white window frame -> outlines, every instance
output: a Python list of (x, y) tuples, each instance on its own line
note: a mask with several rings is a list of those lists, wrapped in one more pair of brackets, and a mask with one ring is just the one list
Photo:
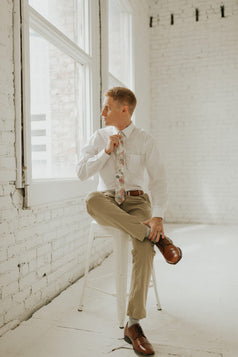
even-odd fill
[[(86, 66), (87, 83), (89, 83), (87, 100), (87, 104), (84, 122), (84, 135), (87, 139), (100, 125), (100, 64), (99, 41), (99, 31), (98, 2), (94, 0), (89, 0), (88, 16), (89, 26), (89, 55), (85, 52), (47, 20), (36, 11), (28, 4), (28, 0), (14, 0), (14, 51), (15, 73), (15, 100), (16, 122), (16, 152), (17, 174), (16, 188), (24, 188), (24, 205), (26, 208), (38, 205), (43, 205), (54, 202), (67, 200), (75, 198), (79, 196), (83, 196), (90, 191), (96, 190), (96, 180), (92, 178), (86, 182), (82, 182), (77, 179), (52, 179), (32, 180), (31, 155), (31, 129), (30, 106), (30, 78), (29, 43), (29, 29), (30, 27), (54, 45), (63, 50), (75, 60)], [(23, 129), (23, 136), (21, 133), (21, 126)]]

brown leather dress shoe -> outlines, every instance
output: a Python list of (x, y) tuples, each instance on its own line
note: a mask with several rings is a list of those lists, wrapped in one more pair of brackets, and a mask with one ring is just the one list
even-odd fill
[(147, 356), (148, 355), (152, 355), (155, 353), (152, 346), (148, 340), (145, 336), (141, 327), (139, 324), (135, 324), (129, 327), (127, 322), (125, 329), (124, 330), (124, 340), (129, 343), (133, 345), (133, 350), (134, 348), (135, 352), (141, 355)]
[(165, 236), (164, 238), (160, 238), (158, 243), (156, 243), (156, 247), (157, 246), (164, 257), (167, 263), (172, 264), (176, 264), (181, 260), (182, 256), (182, 252), (180, 248), (175, 246), (173, 243), (173, 241), (169, 238)]

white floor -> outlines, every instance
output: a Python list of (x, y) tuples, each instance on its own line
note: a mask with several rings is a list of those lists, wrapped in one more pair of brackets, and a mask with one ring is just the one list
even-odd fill
[[(238, 357), (238, 281), (237, 277), (238, 265), (238, 226), (175, 225), (167, 225), (166, 232), (183, 250), (183, 258), (178, 265), (172, 266), (166, 263), (159, 252), (156, 256), (157, 276), (160, 299), (163, 310), (160, 312), (156, 310), (154, 291), (150, 289), (148, 300), (148, 316), (141, 324), (147, 336), (156, 350), (155, 356), (166, 357), (176, 356), (189, 357)], [(0, 340), (0, 357), (69, 357), (114, 356), (127, 357), (136, 355), (130, 345), (123, 341), (123, 331), (117, 327), (116, 303), (114, 298), (88, 289), (86, 296), (86, 307), (84, 312), (77, 312), (82, 278), (50, 303), (35, 313), (32, 318), (24, 322), (20, 326), (4, 335)], [(91, 272), (90, 277), (99, 277), (106, 272), (111, 272), (112, 258), (108, 257), (102, 265)], [(114, 284), (113, 277), (97, 281), (99, 285), (109, 290)]]

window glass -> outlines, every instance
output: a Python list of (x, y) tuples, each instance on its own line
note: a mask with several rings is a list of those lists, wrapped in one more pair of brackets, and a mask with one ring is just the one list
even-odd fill
[(83, 49), (88, 53), (88, 33), (86, 24), (87, 12), (86, 14), (88, 0), (29, 0), (29, 5), (30, 5), (43, 16), (62, 32)]
[(109, 0), (109, 31), (108, 35), (109, 43), (109, 72), (121, 82), (130, 87), (131, 77), (131, 51), (132, 53), (131, 44), (131, 15), (124, 11), (120, 5), (120, 2), (116, 0)]
[(113, 76), (109, 73), (108, 81), (109, 87), (110, 88), (118, 86), (123, 86), (124, 84), (117, 80), (117, 78)]
[(62, 52), (34, 31), (30, 30), (30, 66), (31, 108), (32, 170), (32, 175), (33, 179), (46, 178), (67, 178), (76, 176), (75, 169), (78, 154), (80, 150), (79, 145), (81, 140), (80, 136), (82, 132), (83, 100), (83, 93), (82, 89), (85, 84), (84, 67)]

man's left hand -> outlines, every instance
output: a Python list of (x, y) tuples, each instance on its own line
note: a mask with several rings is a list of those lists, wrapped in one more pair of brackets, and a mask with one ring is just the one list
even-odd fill
[(163, 218), (159, 217), (152, 217), (152, 218), (146, 221), (142, 222), (144, 224), (150, 227), (151, 229), (148, 239), (156, 243), (159, 241), (160, 237), (164, 238), (164, 237)]

